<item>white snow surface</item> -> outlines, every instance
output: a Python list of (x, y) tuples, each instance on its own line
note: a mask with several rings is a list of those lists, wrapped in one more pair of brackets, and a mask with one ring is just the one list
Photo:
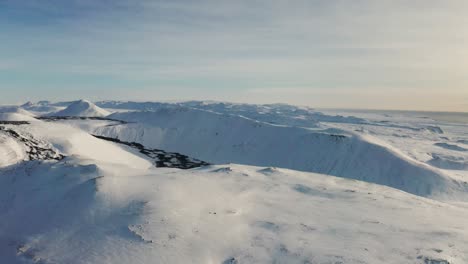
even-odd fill
[(34, 103), (30, 101), (20, 106), (24, 109), (39, 116), (39, 115), (43, 115), (54, 112), (57, 112), (64, 109), (66, 108), (62, 104), (56, 105), (48, 101), (41, 101)]
[(0, 106), (0, 121), (30, 121), (37, 120), (34, 118), (34, 114), (33, 114), (26, 110), (20, 107), (14, 106)]
[(133, 142), (137, 142), (150, 147), (183, 153), (196, 158), (217, 164), (234, 163), (261, 166), (273, 166), (311, 172), (316, 172), (382, 184), (403, 190), (417, 195), (438, 197), (461, 194), (464, 199), (468, 186), (462, 182), (455, 182), (438, 169), (410, 158), (405, 154), (373, 136), (359, 134), (349, 131), (332, 129), (320, 130), (296, 127), (274, 125), (238, 116), (222, 114), (202, 110), (177, 107), (179, 108), (165, 108), (154, 111), (116, 113), (109, 116), (111, 118), (131, 122), (129, 124), (94, 127), (91, 133)]
[(426, 259), (445, 260), (455, 263), (467, 262), (468, 231), (465, 224), (468, 208), (438, 202), (382, 186), (328, 176), (273, 168), (252, 167), (239, 165), (215, 166), (185, 171), (173, 169), (137, 169), (123, 165), (116, 167), (105, 162), (68, 158), (62, 162), (26, 163), (0, 170), (0, 218), (0, 262), (5, 263), (257, 263), (423, 263)]
[(19, 162), (24, 159), (25, 159), (25, 151), (24, 147), (12, 138), (7, 136), (8, 135), (0, 134), (0, 167), (3, 167), (11, 165)]
[(33, 117), (29, 115), (22, 114), (16, 113), (4, 113), (0, 112), (0, 121), (33, 121), (37, 120)]
[[(233, 113), (201, 109), (205, 105), (197, 103), (195, 109), (179, 105), (146, 111), (116, 113), (109, 117), (130, 122), (125, 124), (106, 119), (37, 121), (22, 125), (1, 125), (20, 134), (27, 134), (58, 149), (66, 158), (59, 161), (27, 161), (23, 143), (7, 133), (0, 133), (0, 263), (38, 263), (42, 264), (69, 263), (212, 263), (217, 264), (252, 263), (377, 264), (382, 263), (451, 264), (468, 263), (468, 205), (466, 197), (466, 169), (464, 164), (468, 139), (466, 126), (411, 118), (406, 119), (378, 115), (346, 118), (323, 115), (322, 119), (308, 127), (291, 126), (293, 111), (273, 124), (254, 119), (256, 113), (240, 116), (238, 106)], [(90, 132), (142, 143), (147, 147), (156, 147), (169, 151), (179, 151), (192, 157), (221, 164), (188, 170), (155, 168), (147, 158), (123, 146), (93, 137)], [(287, 106), (268, 106), (274, 112)], [(320, 174), (296, 170), (322, 172)]]
[(80, 100), (72, 103), (62, 110), (57, 112), (53, 112), (48, 114), (50, 116), (69, 116), (90, 117), (102, 117), (106, 116), (110, 114), (108, 111), (101, 108), (97, 106), (91, 102), (86, 100)]
[(121, 146), (105, 141), (96, 138), (82, 130), (73, 127), (68, 125), (60, 124), (56, 124), (48, 122), (37, 122), (27, 126), (14, 127), (17, 131), (29, 133), (40, 139), (50, 143), (62, 153), (68, 156), (75, 156), (81, 159), (102, 162), (116, 166), (125, 166), (136, 169), (146, 169), (152, 166), (149, 161), (125, 150)]

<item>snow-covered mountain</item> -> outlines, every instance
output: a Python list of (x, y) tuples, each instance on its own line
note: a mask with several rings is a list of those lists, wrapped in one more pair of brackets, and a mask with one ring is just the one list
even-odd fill
[(34, 115), (28, 111), (23, 109), (23, 108), (15, 106), (0, 106), (0, 121), (28, 121), (35, 120)]
[(192, 101), (171, 103), (157, 102), (133, 102), (129, 101), (125, 102), (117, 101), (102, 101), (95, 103), (100, 107), (113, 109), (145, 111), (156, 111), (161, 109), (185, 107), (232, 115), (241, 116), (268, 123), (282, 125), (306, 127), (317, 127), (319, 122), (354, 123), (366, 123), (365, 119), (358, 118), (350, 116), (332, 115), (326, 115), (311, 108), (307, 107), (302, 107), (284, 104), (270, 104), (262, 105), (229, 103), (225, 102), (205, 101)]
[(64, 109), (64, 108), (65, 107), (56, 105), (48, 101), (41, 101), (34, 103), (30, 101), (20, 106), (22, 108), (38, 115), (41, 115), (54, 112), (57, 112)]
[[(49, 145), (66, 158), (57, 160), (25, 161), (13, 165), (4, 163), (0, 170), (0, 263), (279, 263), (463, 263), (467, 262), (468, 230), (464, 224), (468, 214), (468, 208), (460, 205), (444, 203), (416, 196), (383, 186), (329, 176), (281, 169), (233, 165), (209, 166), (191, 170), (163, 169), (154, 167), (146, 157), (118, 144), (98, 139), (76, 128), (55, 122), (36, 121), (28, 125), (6, 125), (6, 128)], [(16, 161), (28, 147), (19, 139), (0, 131), (1, 139), (9, 138), (9, 142), (3, 141), (1, 151), (8, 145), (17, 154)]]
[(53, 112), (47, 115), (52, 116), (69, 116), (90, 117), (102, 117), (106, 116), (110, 114), (108, 111), (101, 108), (97, 106), (91, 102), (86, 100), (81, 100), (73, 102), (64, 109), (57, 112)]
[[(417, 118), (395, 118), (381, 115), (357, 117), (319, 113), (314, 110), (283, 105), (260, 106), (190, 102), (160, 105), (150, 110), (123, 109), (115, 101), (110, 108), (123, 110), (105, 117), (78, 117), (77, 112), (62, 118), (36, 118), (21, 108), (7, 107), (2, 111), (9, 120), (0, 120), (0, 263), (99, 263), (214, 263), (223, 264), (246, 263), (349, 263), (353, 264), (396, 263), (429, 264), (468, 263), (468, 229), (465, 223), (468, 216), (467, 171), (464, 165), (467, 160), (468, 125), (443, 123)], [(12, 118), (16, 114), (30, 117), (29, 121)], [(320, 120), (311, 117), (321, 115)]]
[(126, 121), (129, 123), (110, 126), (102, 126), (91, 128), (91, 133), (132, 142), (138, 142), (145, 146), (183, 153), (216, 164), (235, 163), (259, 166), (273, 166), (298, 170), (321, 173), (386, 185), (418, 195), (429, 196), (445, 195), (449, 192), (465, 192), (468, 188), (465, 183), (455, 183), (436, 169), (412, 159), (401, 153), (372, 136), (364, 136), (340, 130), (313, 130), (305, 128), (274, 125), (238, 116), (221, 114), (202, 110), (177, 107), (179, 108), (164, 108), (154, 111), (114, 113), (109, 118)]

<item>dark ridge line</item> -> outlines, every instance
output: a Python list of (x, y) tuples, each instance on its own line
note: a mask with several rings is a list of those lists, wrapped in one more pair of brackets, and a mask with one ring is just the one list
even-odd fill
[(32, 137), (28, 138), (11, 129), (5, 128), (7, 127), (0, 126), (0, 132), (3, 132), (8, 135), (18, 140), (24, 144), (27, 148), (26, 152), (28, 156), (28, 160), (55, 160), (59, 161), (65, 158), (65, 155), (60, 154), (59, 152), (37, 140)]
[(92, 134), (95, 137), (104, 140), (116, 143), (125, 145), (133, 148), (139, 150), (139, 152), (153, 159), (156, 167), (163, 167), (185, 169), (190, 169), (205, 166), (211, 165), (209, 163), (192, 158), (186, 155), (174, 152), (167, 152), (162, 150), (156, 149), (149, 149), (145, 148), (142, 144), (134, 142), (128, 142), (119, 140), (119, 139), (101, 136)]
[(0, 119), (0, 125), (26, 125), (31, 123), (27, 121), (7, 121), (3, 120), (2, 122)]
[(128, 122), (120, 120), (110, 118), (102, 117), (90, 117), (70, 116), (39, 116), (41, 117), (37, 117), (37, 119), (47, 121), (69, 120), (93, 120), (108, 121), (112, 121), (117, 122), (121, 124), (127, 124)]

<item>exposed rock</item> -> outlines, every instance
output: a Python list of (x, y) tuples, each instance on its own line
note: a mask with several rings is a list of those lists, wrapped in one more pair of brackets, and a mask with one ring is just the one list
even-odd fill
[(209, 163), (195, 159), (179, 153), (171, 152), (167, 152), (162, 150), (156, 149), (150, 149), (146, 148), (141, 144), (134, 142), (128, 142), (122, 141), (118, 139), (101, 136), (93, 135), (97, 138), (125, 145), (139, 150), (143, 154), (153, 159), (156, 167), (164, 167), (184, 169), (189, 169), (204, 166), (210, 165)]
[(14, 138), (25, 145), (26, 149), (27, 156), (27, 160), (62, 160), (65, 156), (63, 155), (56, 149), (48, 143), (35, 139), (31, 135), (21, 134), (14, 130), (0, 125), (0, 132), (8, 135)]

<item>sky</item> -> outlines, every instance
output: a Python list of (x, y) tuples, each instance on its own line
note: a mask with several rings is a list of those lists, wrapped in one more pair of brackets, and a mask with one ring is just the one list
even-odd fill
[(445, 111), (468, 111), (468, 1), (462, 0), (352, 0), (198, 0), (0, 0), (0, 104), (12, 104), (45, 99), (56, 101), (84, 98), (92, 100), (126, 100), (149, 101), (184, 100), (212, 100), (253, 103), (271, 103), (278, 102), (317, 107)]

